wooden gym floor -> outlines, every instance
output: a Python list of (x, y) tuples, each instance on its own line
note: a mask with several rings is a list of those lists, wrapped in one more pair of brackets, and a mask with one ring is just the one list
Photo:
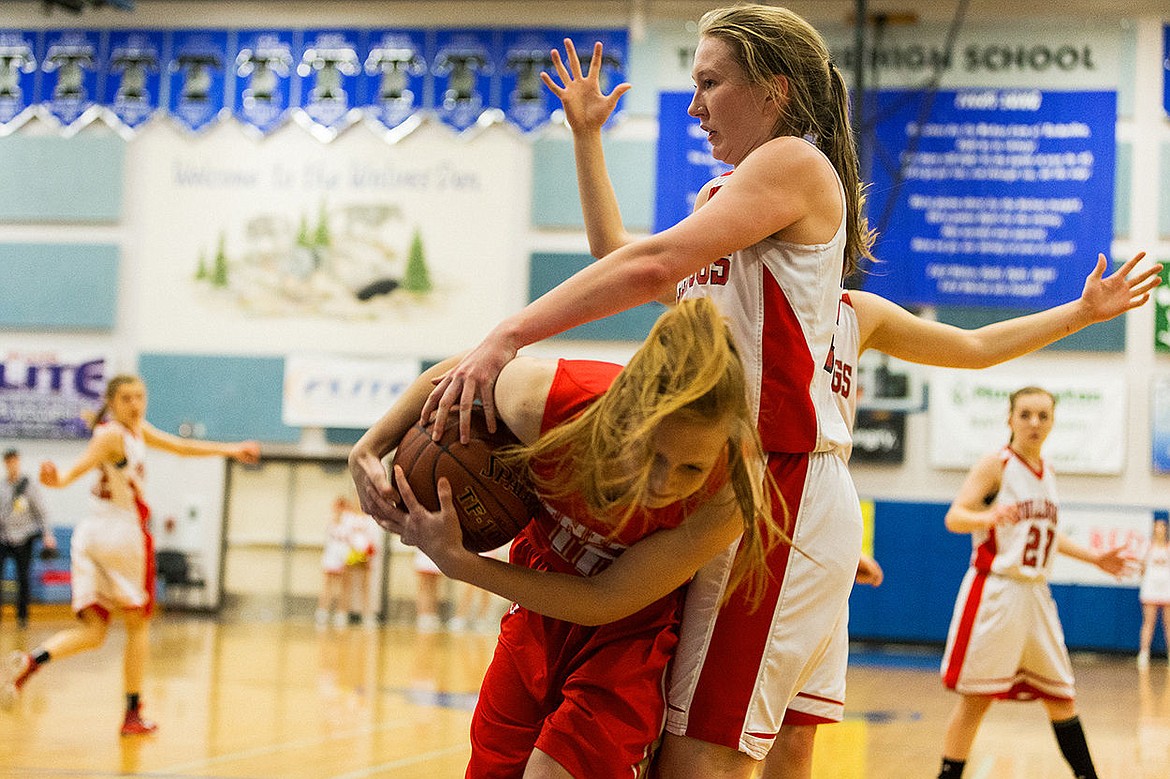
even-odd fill
[[(461, 777), (468, 752), (467, 729), (480, 676), (491, 656), (495, 636), (472, 633), (419, 634), (411, 627), (317, 629), (307, 621), (232, 622), (164, 613), (153, 624), (151, 664), (144, 692), (145, 712), (161, 724), (152, 737), (120, 738), (122, 629), (115, 628), (102, 649), (51, 664), (29, 682), (14, 712), (0, 713), (0, 777), (94, 779), (119, 776), (234, 778), (439, 779)], [(955, 698), (939, 686), (937, 648), (918, 650), (857, 648), (850, 667), (848, 721), (821, 729), (817, 742), (816, 779), (903, 779), (936, 776), (941, 735)], [(1165, 661), (1157, 658), (1148, 673), (1139, 673), (1131, 657), (1075, 655), (1081, 713), (1101, 776), (1122, 779), (1164, 779), (1170, 775), (1170, 682)], [(968, 779), (1065, 779), (1069, 776), (1039, 704), (994, 704), (980, 733), (966, 775)], [(17, 632), (8, 610), (0, 627), (0, 652), (29, 647), (71, 623), (58, 615), (36, 617), (27, 631)]]

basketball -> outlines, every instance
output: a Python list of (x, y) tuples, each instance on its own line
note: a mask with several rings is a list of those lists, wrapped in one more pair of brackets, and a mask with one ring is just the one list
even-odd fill
[(493, 453), (500, 447), (520, 443), (500, 421), (496, 433), (488, 433), (483, 409), (477, 405), (473, 410), (470, 438), (466, 445), (459, 443), (458, 413), (450, 415), (439, 442), (431, 439), (431, 425), (416, 424), (403, 438), (395, 453), (393, 465), (402, 467), (405, 476), (418, 501), (431, 512), (440, 509), (436, 484), (440, 477), (447, 477), (451, 486), (453, 503), (462, 529), (462, 543), (466, 549), (478, 553), (492, 550), (507, 544), (526, 526), (534, 511), (536, 498), (519, 475), (496, 458)]

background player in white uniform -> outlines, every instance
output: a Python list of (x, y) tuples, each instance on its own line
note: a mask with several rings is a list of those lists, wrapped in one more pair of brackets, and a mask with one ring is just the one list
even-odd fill
[[(789, 699), (800, 689), (843, 615), (860, 551), (860, 510), (839, 448), (848, 446), (848, 433), (834, 408), (825, 365), (834, 330), (840, 281), (868, 251), (872, 238), (863, 220), (856, 154), (849, 123), (847, 89), (819, 34), (797, 15), (769, 5), (712, 10), (702, 21), (693, 70), (696, 89), (689, 113), (698, 118), (717, 159), (735, 166), (734, 174), (719, 182), (719, 195), (675, 226), (647, 238), (632, 241), (622, 228), (603, 161), (598, 116), (607, 117), (618, 90), (605, 100), (576, 99), (579, 91), (598, 93), (598, 48), (589, 79), (582, 78), (575, 54), (555, 65), (563, 87), (545, 80), (565, 102), (574, 134), (579, 184), (593, 253), (606, 256), (502, 323), (439, 383), (423, 413), (437, 407), (440, 425), (453, 403), (465, 411), (476, 396), (490, 409), (492, 385), (500, 369), (522, 345), (649, 300), (711, 295), (731, 320), (754, 383), (748, 392), (774, 473), (795, 518), (795, 544), (820, 564), (784, 552), (776, 557), (769, 603), (753, 613), (734, 599), (724, 610), (718, 571), (703, 576), (702, 594), (688, 603), (672, 695), (670, 732), (664, 741), (660, 767), (667, 775), (748, 776), (770, 747)], [(790, 606), (782, 616), (772, 612), (781, 601)], [(584, 109), (584, 123), (576, 123), (576, 108)]]
[(1051, 465), (1042, 458), (1041, 449), (1054, 424), (1055, 397), (1039, 387), (1025, 387), (1011, 394), (1008, 424), (1012, 435), (1005, 449), (985, 456), (972, 468), (945, 518), (949, 531), (972, 534), (973, 556), (959, 592), (942, 663), (943, 684), (962, 695), (947, 727), (940, 778), (960, 777), (982, 718), (994, 699), (1025, 700), (1040, 698), (1047, 709), (1060, 749), (1078, 779), (1097, 778), (1075, 705), (1074, 679), (1057, 612), (1047, 581), (1057, 551), (1090, 563), (1115, 576), (1123, 573), (1127, 565), (1124, 546), (1098, 552), (1072, 541), (1058, 531), (1058, 502)]
[(1164, 519), (1157, 519), (1153, 524), (1151, 543), (1143, 562), (1142, 578), (1139, 591), (1139, 597), (1143, 613), (1138, 660), (1139, 668), (1148, 668), (1150, 648), (1159, 612), (1161, 610), (1164, 636), (1170, 643), (1170, 618), (1167, 613), (1170, 608), (1170, 541), (1167, 530), (1168, 521)]
[[(1106, 278), (1106, 256), (1100, 255), (1077, 300), (1040, 312), (968, 330), (920, 318), (871, 292), (843, 291), (834, 345), (832, 386), (840, 413), (852, 431), (858, 402), (857, 370), (860, 354), (871, 348), (908, 361), (943, 367), (974, 369), (991, 366), (1035, 350), (1091, 324), (1108, 320), (1146, 303), (1159, 281), (1161, 266), (1157, 264), (1129, 277), (1145, 255), (1140, 252)], [(813, 744), (817, 724), (842, 720), (848, 647), (846, 631), (841, 630), (826, 658), (792, 703), (777, 742), (788, 746), (769, 755), (764, 778), (810, 776)], [(872, 559), (862, 556), (857, 582), (879, 585), (881, 572)], [(774, 758), (785, 754), (785, 762)]]
[[(185, 439), (162, 432), (145, 421), (146, 388), (139, 378), (122, 374), (109, 380), (88, 447), (73, 467), (60, 474), (52, 461), (42, 463), (40, 481), (48, 487), (65, 487), (93, 469), (100, 475), (93, 488), (92, 513), (75, 527), (71, 541), (72, 607), (80, 624), (51, 636), (31, 653), (13, 652), (0, 671), (0, 704), (11, 707), (24, 683), (46, 663), (101, 646), (106, 637), (112, 612), (121, 611), (127, 630), (124, 665), (126, 709), (121, 730), (122, 736), (153, 732), (155, 725), (141, 717), (139, 707), (145, 661), (149, 651), (148, 627), (154, 603), (154, 568), (153, 543), (147, 524), (149, 510), (144, 499), (145, 453), (147, 445), (184, 456), (217, 455), (255, 463), (259, 456), (259, 445), (252, 441), (233, 444)], [(113, 418), (104, 420), (107, 410)]]

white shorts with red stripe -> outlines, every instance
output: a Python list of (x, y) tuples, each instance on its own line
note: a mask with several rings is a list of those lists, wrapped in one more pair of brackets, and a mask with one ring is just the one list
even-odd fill
[(768, 558), (773, 577), (761, 603), (753, 610), (741, 588), (720, 608), (734, 549), (729, 550), (703, 568), (689, 585), (679, 647), (674, 663), (668, 699), (667, 732), (739, 750), (758, 760), (764, 758), (774, 742), (790, 702), (802, 690), (846, 624), (847, 605), (861, 549), (862, 523), (858, 499), (843, 459), (831, 454), (795, 455), (771, 453), (768, 465), (790, 510), (790, 534), (796, 547), (780, 546)]
[(949, 632), (941, 669), (944, 685), (961, 694), (1020, 700), (1040, 698), (1072, 700), (1075, 695), (1073, 673), (1055, 603), (1045, 580), (1024, 580), (980, 572), (970, 567), (961, 585)]
[(848, 658), (848, 616), (847, 611), (839, 622), (823, 658), (813, 671), (809, 679), (789, 705), (784, 718), (784, 725), (812, 725), (838, 723), (843, 720)]
[(149, 535), (144, 529), (136, 512), (121, 509), (105, 504), (96, 515), (83, 519), (74, 529), (71, 540), (71, 571), (72, 609), (76, 614), (89, 607), (98, 607), (107, 617), (113, 610), (142, 608), (149, 613), (154, 601), (153, 549)]

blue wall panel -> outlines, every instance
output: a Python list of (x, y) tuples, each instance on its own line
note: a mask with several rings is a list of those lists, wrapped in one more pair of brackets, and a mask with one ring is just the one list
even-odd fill
[(0, 244), (0, 327), (41, 330), (52, 329), (88, 329), (111, 330), (115, 327), (118, 286), (119, 251), (117, 246), (108, 244), (30, 244)]
[(230, 441), (250, 439), (273, 443), (294, 443), (300, 440), (300, 427), (285, 426), (281, 420), (284, 359), (278, 358), (146, 353), (139, 357), (139, 374), (145, 382), (149, 391), (148, 420), (157, 427), (177, 435), (182, 424), (203, 425), (199, 438)]
[(16, 134), (0, 139), (0, 190), (6, 194), (0, 200), (0, 222), (116, 223), (121, 217), (125, 142), (113, 133), (107, 135), (89, 134), (69, 138)]
[[(664, 309), (663, 305), (652, 302), (612, 316), (576, 327), (557, 337), (570, 339), (587, 340), (642, 341)], [(531, 258), (529, 289), (529, 300), (535, 299), (593, 261), (588, 255), (560, 253), (532, 253)]]
[[(572, 144), (568, 139), (542, 138), (533, 142), (532, 226), (536, 227), (583, 228), (583, 218), (579, 201)], [(617, 140), (605, 139), (604, 144), (607, 162), (625, 228), (632, 231), (649, 231), (653, 223), (656, 173), (656, 140)]]

